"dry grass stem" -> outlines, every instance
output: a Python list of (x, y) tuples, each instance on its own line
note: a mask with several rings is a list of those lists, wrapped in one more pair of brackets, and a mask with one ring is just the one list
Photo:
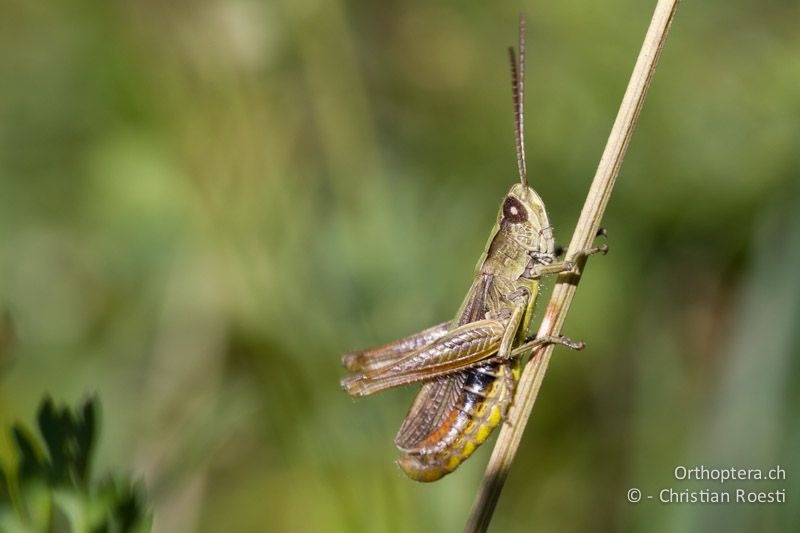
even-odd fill
[[(577, 260), (576, 271), (558, 276), (537, 336), (558, 335), (566, 317), (585, 264), (585, 259), (579, 257), (578, 252), (590, 247), (594, 241), (633, 132), (651, 80), (679, 0), (659, 0), (655, 10), (626, 91), (568, 249), (566, 260)], [(552, 344), (534, 351), (522, 374), (508, 421), (502, 428), (485, 473), (465, 529), (468, 532), (481, 532), (487, 529), (501, 491), (518, 448), (526, 423), (534, 405), (554, 347)]]

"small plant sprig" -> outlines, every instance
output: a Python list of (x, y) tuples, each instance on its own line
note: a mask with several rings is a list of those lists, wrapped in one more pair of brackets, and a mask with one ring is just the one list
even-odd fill
[(35, 532), (68, 531), (76, 533), (92, 532), (141, 533), (151, 530), (151, 520), (147, 513), (142, 488), (121, 477), (108, 476), (99, 481), (93, 481), (91, 474), (91, 465), (99, 424), (98, 418), (99, 402), (92, 397), (75, 409), (64, 406), (56, 406), (51, 398), (45, 396), (38, 411), (37, 422), (41, 440), (36, 437), (23, 425), (15, 424), (12, 430), (16, 465), (12, 468), (0, 467), (0, 532)]
[[(657, 4), (630, 80), (568, 249), (566, 260), (576, 260), (576, 271), (559, 275), (536, 337), (558, 336), (572, 300), (585, 263), (585, 258), (576, 257), (574, 252), (586, 249), (595, 238), (637, 121), (648, 88), (674, 16), (679, 0), (659, 0)], [(507, 423), (503, 425), (467, 522), (465, 532), (486, 531), (519, 445), (526, 424), (534, 405), (551, 357), (554, 345), (548, 344), (534, 350), (522, 374)]]

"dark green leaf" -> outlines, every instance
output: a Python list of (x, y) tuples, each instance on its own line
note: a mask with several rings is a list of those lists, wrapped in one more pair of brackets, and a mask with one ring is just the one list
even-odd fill
[[(47, 396), (40, 405), (37, 418), (44, 446), (21, 424), (14, 425), (13, 434), (17, 456), (18, 473), (16, 477), (0, 469), (0, 515), (7, 512), (16, 513), (18, 520), (37, 531), (44, 530), (55, 533), (72, 531), (75, 525), (71, 523), (75, 512), (81, 513), (84, 521), (88, 522), (87, 529), (96, 532), (142, 532), (150, 530), (150, 518), (147, 512), (143, 490), (126, 479), (109, 478), (100, 484), (91, 484), (90, 466), (98, 424), (98, 401), (94, 398), (87, 399), (79, 408), (74, 410), (66, 406), (58, 406)], [(20, 504), (19, 509), (12, 509), (11, 494), (19, 494)], [(69, 509), (59, 507), (69, 501)], [(16, 480), (20, 487), (11, 487)], [(59, 497), (53, 495), (58, 489)]]
[(18, 463), (18, 472), (17, 476), (21, 484), (28, 480), (45, 476), (46, 470), (40, 451), (35, 444), (35, 440), (22, 425), (18, 424), (13, 427), (13, 434), (19, 456)]
[(89, 477), (89, 459), (91, 455), (94, 439), (96, 402), (92, 399), (86, 401), (78, 416), (72, 410), (65, 406), (59, 409), (54, 404), (51, 398), (46, 398), (40, 408), (38, 418), (39, 427), (47, 445), (50, 462), (48, 474), (53, 483), (60, 484), (67, 484), (74, 483), (81, 487), (85, 487)]

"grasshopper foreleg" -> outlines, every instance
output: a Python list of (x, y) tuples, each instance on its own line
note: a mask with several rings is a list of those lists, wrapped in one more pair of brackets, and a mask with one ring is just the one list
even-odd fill
[[(565, 251), (564, 247), (560, 245), (557, 245), (554, 251), (554, 257), (558, 258), (564, 255)], [(607, 228), (602, 227), (597, 230), (596, 237), (607, 237), (608, 233)], [(606, 246), (606, 248), (604, 255), (608, 250)]]
[[(609, 248), (607, 244), (602, 245), (593, 247), (580, 251), (576, 256), (576, 260), (580, 258), (584, 258), (598, 253), (605, 255), (609, 252)], [(608, 232), (606, 228), (600, 227), (596, 233), (596, 237), (602, 237), (607, 238)]]
[(608, 244), (603, 245), (582, 250), (575, 255), (575, 260), (569, 261), (563, 261), (547, 264), (538, 263), (535, 261), (540, 261), (548, 259), (552, 259), (553, 255), (546, 257), (541, 257), (532, 254), (533, 261), (526, 271), (526, 278), (535, 279), (547, 274), (555, 274), (572, 271), (575, 267), (577, 260), (591, 256), (600, 253), (604, 255), (608, 253), (609, 249)]

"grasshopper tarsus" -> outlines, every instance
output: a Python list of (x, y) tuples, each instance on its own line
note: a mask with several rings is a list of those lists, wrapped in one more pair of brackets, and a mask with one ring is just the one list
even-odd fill
[(557, 336), (549, 336), (541, 337), (544, 343), (551, 344), (559, 344), (577, 351), (583, 350), (587, 345), (582, 341), (575, 341), (568, 337), (563, 335)]
[(603, 245), (586, 249), (579, 252), (578, 256), (584, 258), (594, 255), (599, 254), (605, 255), (609, 252), (609, 247), (607, 244), (603, 244)]
[[(565, 251), (564, 247), (560, 245), (555, 247), (554, 254), (555, 257), (558, 258), (564, 255)], [(604, 227), (602, 227), (597, 230), (596, 237), (601, 237), (608, 238), (608, 230)], [(604, 256), (608, 251), (608, 245), (603, 245), (597, 248), (602, 252)], [(593, 255), (591, 254), (585, 254), (588, 255)]]
[[(582, 251), (580, 254), (581, 256), (586, 257), (597, 254), (607, 255), (609, 248), (608, 244), (606, 243), (599, 246), (592, 247)], [(608, 238), (608, 232), (606, 228), (602, 227), (597, 230), (596, 237)]]
[(513, 352), (515, 356), (521, 355), (522, 352), (528, 351), (542, 346), (548, 344), (557, 344), (562, 345), (577, 351), (583, 350), (587, 345), (582, 341), (575, 341), (566, 336), (562, 335), (556, 336), (547, 335), (538, 337), (534, 336), (527, 337), (525, 343), (518, 347)]
[(574, 341), (567, 337), (562, 335), (559, 335), (557, 344), (561, 344), (574, 350), (579, 351), (583, 350), (586, 346), (585, 342), (581, 341)]

